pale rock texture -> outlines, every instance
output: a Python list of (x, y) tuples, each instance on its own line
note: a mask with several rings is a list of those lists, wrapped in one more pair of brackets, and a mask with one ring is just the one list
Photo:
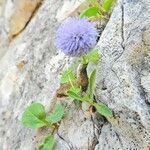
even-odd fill
[(149, 1), (128, 1), (128, 0), (119, 3), (117, 7), (115, 8), (111, 17), (104, 31), (98, 44), (99, 48), (102, 53), (102, 57), (101, 61), (98, 65), (99, 74), (97, 78), (97, 84), (96, 93), (97, 99), (107, 103), (109, 107), (113, 109), (116, 117), (115, 119), (110, 119), (110, 124), (104, 127), (101, 131), (99, 138), (99, 144), (97, 145), (97, 149), (131, 149), (146, 150), (150, 149), (150, 91), (149, 93), (150, 85), (150, 81), (149, 77), (150, 73), (150, 44), (149, 39), (150, 31), (149, 33), (150, 25), (150, 5)]
[(21, 32), (25, 27), (31, 19), (36, 12), (36, 8), (37, 10), (40, 5), (41, 5), (42, 1), (43, 0), (27, 0), (29, 1), (23, 0), (15, 0), (14, 2), (14, 6), (15, 6), (14, 10), (10, 18), (9, 29), (10, 27), (9, 32), (9, 38), (11, 41), (11, 37), (12, 38)]
[(4, 0), (0, 0), (0, 15), (1, 17), (3, 6)]
[[(56, 137), (56, 149), (61, 150), (149, 150), (150, 148), (150, 42), (149, 38), (150, 34), (150, 4), (149, 0), (126, 0), (117, 2), (109, 21), (101, 36), (97, 45), (102, 55), (101, 61), (96, 65), (89, 66), (88, 73), (93, 67), (97, 67), (97, 75), (95, 95), (97, 101), (101, 101), (108, 105), (114, 112), (114, 118), (110, 118), (106, 119), (98, 114), (90, 115), (88, 111), (77, 108), (71, 100), (65, 98), (61, 100), (67, 106), (66, 114), (60, 125)], [(55, 33), (59, 23), (67, 17), (73, 14), (80, 8), (80, 4), (83, 5), (83, 1), (77, 0), (44, 0), (38, 8), (34, 5), (31, 12), (26, 12), (19, 14), (15, 14), (20, 10), (20, 5), (16, 4), (17, 0), (15, 1), (6, 0), (0, 21), (0, 103), (0, 150), (31, 150), (36, 149), (41, 136), (37, 131), (25, 128), (20, 122), (22, 111), (34, 101), (41, 102), (46, 108), (48, 112), (56, 101), (61, 99), (55, 97), (56, 92), (59, 87), (59, 82), (62, 72), (69, 64), (73, 62), (73, 59), (67, 57), (56, 49), (55, 44)], [(11, 20), (12, 16), (16, 16), (19, 15), (23, 17), (22, 22), (19, 22), (19, 28), (15, 20)], [(11, 28), (19, 30), (13, 30), (16, 36), (10, 40), (10, 34)], [(22, 9), (24, 0), (19, 0)], [(31, 1), (34, 3), (38, 2), (40, 1)], [(47, 135), (50, 132), (46, 131)]]
[(65, 3), (64, 2), (61, 9), (57, 11), (56, 17), (58, 22), (60, 22), (64, 20), (65, 19), (70, 16), (74, 16), (79, 15), (79, 14), (81, 11), (82, 10), (85, 8), (86, 8), (87, 5), (86, 0), (73, 0), (69, 1), (71, 0), (66, 0)]

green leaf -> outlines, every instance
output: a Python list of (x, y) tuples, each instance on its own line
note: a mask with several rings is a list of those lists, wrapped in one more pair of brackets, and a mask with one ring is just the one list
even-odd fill
[(108, 108), (105, 104), (101, 103), (94, 103), (94, 105), (99, 113), (104, 116), (107, 117), (112, 117), (113, 115), (112, 110), (111, 112), (110, 108)]
[(91, 52), (84, 56), (84, 61), (86, 61), (86, 64), (90, 62), (94, 62), (95, 63), (99, 61), (100, 57), (99, 50), (97, 49), (93, 49)]
[(102, 7), (103, 7), (106, 12), (109, 12), (113, 4), (113, 0), (104, 0)]
[(88, 95), (84, 95), (82, 99), (83, 101), (89, 103), (91, 105), (92, 100), (90, 99)]
[(45, 110), (43, 105), (39, 103), (32, 103), (29, 107), (28, 106), (22, 116), (22, 122), (24, 126), (31, 128), (39, 128), (44, 126), (48, 124), (47, 123), (45, 120), (46, 116)]
[(88, 4), (94, 6), (98, 3), (99, 3), (99, 0), (87, 0)]
[(76, 94), (78, 94), (80, 92), (80, 88), (78, 87), (72, 87), (68, 90), (74, 92)]
[(89, 8), (85, 10), (80, 14), (80, 18), (87, 17), (97, 16), (99, 11), (99, 8), (97, 7), (89, 7)]
[(47, 118), (48, 121), (53, 124), (59, 122), (62, 118), (64, 114), (64, 107), (60, 104), (56, 104), (54, 108), (54, 110), (50, 116), (48, 117)]
[[(80, 97), (77, 97), (80, 92), (80, 88), (78, 87), (71, 87), (68, 92), (70, 92), (72, 94), (72, 93), (77, 95), (70, 95), (69, 97), (75, 99)], [(82, 106), (81, 105), (81, 100), (76, 99), (78, 100), (74, 101), (75, 105), (78, 107)], [(82, 99), (81, 96), (80, 98)], [(69, 94), (68, 93), (68, 95), (69, 95)]]
[(54, 136), (50, 135), (49, 135), (45, 137), (43, 143), (44, 144), (39, 145), (38, 150), (54, 150), (55, 141)]
[(77, 94), (76, 93), (72, 91), (68, 91), (67, 93), (69, 97), (74, 99), (77, 100), (82, 101), (82, 97)]
[(86, 57), (87, 57), (89, 63), (90, 62), (95, 62), (95, 63), (99, 61), (100, 58), (100, 54), (98, 49), (94, 49), (89, 53), (88, 53)]
[(71, 68), (67, 70), (63, 73), (63, 74), (61, 78), (61, 82), (62, 84), (65, 83), (75, 80), (76, 80), (76, 77), (74, 72)]
[(89, 79), (89, 97), (91, 101), (92, 103), (93, 101), (93, 95), (95, 83), (96, 75), (96, 69), (94, 69), (91, 73)]
[(74, 72), (74, 68), (70, 67), (69, 69), (68, 67), (68, 71), (67, 69), (63, 74), (61, 78), (61, 82), (62, 84), (65, 83), (75, 80), (76, 80), (76, 76)]

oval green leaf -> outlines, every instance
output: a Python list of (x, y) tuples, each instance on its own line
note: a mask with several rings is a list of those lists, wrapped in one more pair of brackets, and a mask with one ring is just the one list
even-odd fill
[(76, 77), (74, 72), (72, 72), (74, 71), (70, 69), (70, 70), (65, 71), (62, 76), (61, 78), (61, 82), (62, 84), (65, 83), (75, 80), (76, 80)]
[(38, 150), (54, 150), (55, 141), (54, 136), (50, 135), (49, 135), (45, 137), (43, 143), (44, 144), (39, 145)]
[(92, 103), (93, 101), (93, 96), (95, 84), (96, 74), (96, 69), (94, 69), (91, 73), (89, 79), (89, 97), (91, 101)]
[(80, 18), (87, 17), (97, 16), (98, 12), (99, 12), (99, 8), (97, 7), (89, 7), (89, 8), (85, 10), (80, 14)]
[(74, 81), (76, 80), (76, 76), (75, 71), (78, 65), (78, 63), (71, 65), (68, 69), (64, 71), (61, 77), (61, 81), (59, 82), (63, 83), (61, 84), (69, 82)]
[(79, 101), (82, 101), (82, 97), (77, 94), (76, 93), (72, 91), (68, 91), (67, 93), (69, 97)]
[(59, 122), (62, 118), (64, 114), (64, 109), (62, 105), (60, 104), (56, 104), (54, 108), (54, 110), (50, 116), (48, 117), (47, 118), (48, 121), (53, 124)]
[(109, 12), (112, 6), (113, 2), (113, 0), (104, 0), (104, 1), (102, 6), (106, 12)]
[(100, 58), (100, 54), (98, 49), (93, 49), (91, 52), (84, 56), (84, 58), (86, 62), (87, 63), (92, 62), (97, 63), (98, 62)]
[(72, 87), (68, 90), (74, 92), (76, 94), (78, 94), (80, 92), (80, 88), (78, 87)]
[(108, 108), (105, 104), (101, 103), (94, 103), (94, 105), (96, 108), (97, 112), (98, 112), (105, 117), (112, 117), (113, 115), (112, 110), (111, 112), (110, 108)]
[(46, 115), (45, 110), (43, 105), (39, 103), (32, 103), (29, 107), (28, 106), (22, 116), (22, 122), (25, 127), (32, 128), (39, 128), (44, 126), (48, 123), (45, 121)]

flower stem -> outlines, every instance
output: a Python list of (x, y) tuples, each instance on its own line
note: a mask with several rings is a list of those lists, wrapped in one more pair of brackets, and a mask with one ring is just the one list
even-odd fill
[(72, 81), (71, 80), (69, 75), (68, 74), (69, 81), (71, 85), (71, 87), (75, 88)]
[(82, 64), (87, 64), (86, 57), (84, 56), (82, 56), (81, 59)]
[[(70, 76), (68, 74), (69, 81), (71, 85), (71, 87), (75, 88), (74, 87), (73, 82), (71, 80)], [(67, 69), (69, 69), (68, 65), (67, 64)]]

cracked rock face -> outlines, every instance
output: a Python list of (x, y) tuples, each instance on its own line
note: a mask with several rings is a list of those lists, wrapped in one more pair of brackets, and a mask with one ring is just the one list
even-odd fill
[(109, 107), (113, 109), (116, 117), (115, 119), (110, 119), (110, 124), (102, 128), (101, 133), (99, 139), (98, 149), (131, 149), (146, 150), (150, 149), (150, 102), (149, 104), (150, 94), (149, 90), (150, 88), (150, 81), (149, 77), (150, 73), (150, 46), (148, 40), (150, 25), (150, 20), (146, 18), (150, 18), (150, 12), (149, 7), (150, 5), (148, 1), (128, 1), (120, 2), (114, 10), (109, 22), (104, 30), (98, 45), (102, 53), (102, 57), (101, 61), (98, 66), (99, 74), (97, 78), (97, 83), (96, 94), (99, 100), (107, 103)]
[[(62, 100), (68, 107), (66, 116), (61, 123), (57, 133), (55, 136), (56, 140), (56, 150), (124, 150), (128, 149), (135, 150), (150, 150), (150, 43), (149, 39), (150, 35), (150, 5), (149, 0), (138, 1), (136, 0), (125, 0), (117, 2), (110, 19), (106, 27), (102, 33), (101, 37), (97, 45), (101, 53), (102, 57), (99, 63), (95, 66), (97, 69), (97, 75), (95, 95), (97, 101), (101, 101), (108, 105), (114, 112), (115, 117), (107, 120), (102, 117), (98, 114), (94, 114), (91, 116), (87, 110), (82, 110), (76, 107), (72, 101), (64, 98)], [(10, 6), (9, 0), (5, 4), (4, 11), (0, 19), (0, 39), (2, 39), (0, 45), (0, 135), (0, 150), (31, 150), (36, 149), (41, 136), (34, 130), (24, 128), (20, 122), (21, 115), (25, 108), (34, 101), (40, 102), (46, 107), (47, 111), (52, 107), (56, 100), (61, 100), (55, 97), (56, 92), (59, 87), (59, 81), (62, 71), (74, 60), (65, 56), (57, 50), (54, 44), (55, 32), (58, 26), (63, 19), (71, 15), (76, 14), (75, 12), (83, 7), (83, 1), (77, 0), (57, 0), (45, 0), (38, 8), (33, 16), (30, 13), (28, 17), (23, 15), (26, 19), (21, 22), (23, 30), (19, 28), (19, 34), (13, 40), (9, 41), (9, 19), (11, 14), (16, 15), (14, 10), (10, 11), (9, 7), (19, 6), (14, 2)], [(36, 6), (33, 6), (32, 13)], [(6, 12), (10, 12), (8, 17)], [(46, 130), (46, 135), (50, 132)], [(89, 66), (88, 70), (92, 71)], [(38, 2), (41, 0), (32, 2)]]

